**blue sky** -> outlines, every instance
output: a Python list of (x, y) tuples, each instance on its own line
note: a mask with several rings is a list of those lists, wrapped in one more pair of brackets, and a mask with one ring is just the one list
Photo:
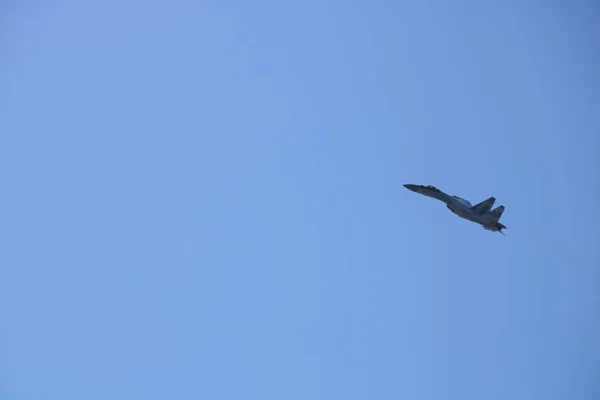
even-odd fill
[[(509, 2), (485, 6), (482, 2), (306, 1), (182, 1), (168, 2), (59, 0), (3, 3), (0, 33), (0, 206), (3, 211), (0, 232), (0, 398), (5, 399), (368, 399), (596, 399), (600, 388), (600, 249), (600, 139), (598, 135), (600, 98), (598, 7), (591, 2)], [(404, 183), (431, 184), (476, 203), (494, 195), (506, 208), (507, 238), (452, 215), (442, 204), (404, 189)]]

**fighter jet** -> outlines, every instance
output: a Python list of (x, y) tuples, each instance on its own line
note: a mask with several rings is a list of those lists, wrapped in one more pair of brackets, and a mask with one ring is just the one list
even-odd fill
[(447, 194), (435, 187), (430, 185), (429, 186), (409, 184), (404, 184), (406, 188), (417, 193), (440, 200), (446, 204), (447, 208), (460, 217), (479, 224), (485, 229), (494, 232), (499, 232), (503, 234), (502, 230), (507, 228), (502, 224), (498, 222), (504, 210), (506, 208), (502, 205), (492, 210), (491, 209), (495, 202), (495, 198), (491, 197), (473, 206), (469, 201), (457, 196)]

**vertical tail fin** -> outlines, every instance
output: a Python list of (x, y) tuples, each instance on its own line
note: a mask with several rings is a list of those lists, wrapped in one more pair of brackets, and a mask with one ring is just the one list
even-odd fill
[(489, 214), (495, 221), (498, 221), (502, 215), (505, 209), (506, 208), (502, 205), (490, 211)]
[(491, 197), (479, 203), (472, 207), (472, 208), (477, 214), (482, 215), (483, 215), (489, 212), (494, 204), (495, 200), (497, 200), (493, 197)]

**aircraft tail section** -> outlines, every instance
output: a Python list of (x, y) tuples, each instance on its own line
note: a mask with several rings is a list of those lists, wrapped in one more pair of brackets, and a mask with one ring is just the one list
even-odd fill
[(489, 212), (494, 204), (496, 199), (493, 197), (488, 198), (488, 199), (481, 202), (472, 207), (472, 208), (477, 214), (482, 215), (483, 215)]
[(495, 221), (498, 221), (502, 215), (505, 209), (506, 208), (502, 205), (490, 211), (489, 214)]

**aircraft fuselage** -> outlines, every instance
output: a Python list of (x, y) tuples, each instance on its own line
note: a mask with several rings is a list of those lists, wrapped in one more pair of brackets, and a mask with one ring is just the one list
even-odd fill
[[(462, 218), (476, 223), (481, 225), (487, 230), (495, 232), (507, 228), (498, 221), (503, 209), (501, 205), (502, 210), (499, 215), (492, 212), (487, 212), (478, 213), (470, 202), (457, 196), (452, 196), (447, 194), (432, 186), (413, 185), (412, 184), (403, 185), (410, 190), (423, 195), (437, 199), (445, 203), (448, 209), (456, 215)], [(493, 198), (489, 198), (493, 202)]]

